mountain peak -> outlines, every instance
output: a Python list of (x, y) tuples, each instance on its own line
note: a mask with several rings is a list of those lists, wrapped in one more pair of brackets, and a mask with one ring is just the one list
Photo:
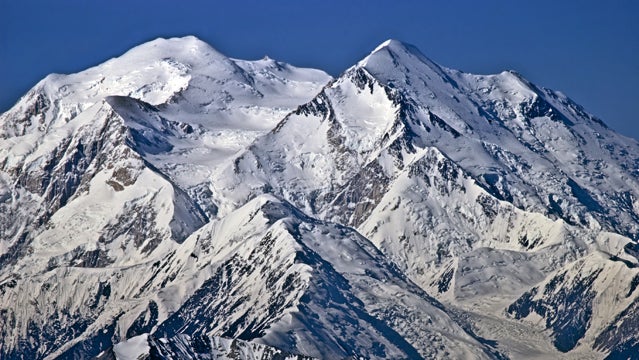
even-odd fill
[[(544, 357), (631, 357), (638, 351), (639, 291), (639, 143), (617, 135), (564, 96), (530, 83), (512, 70), (493, 75), (475, 75), (438, 66), (413, 46), (393, 39), (382, 42), (366, 58), (334, 80), (320, 70), (299, 68), (270, 59), (242, 60), (224, 56), (194, 36), (149, 41), (119, 57), (76, 74), (48, 76), (0, 119), (0, 300), (0, 358), (91, 357), (104, 352), (115, 340), (136, 339), (113, 349), (116, 354), (137, 346), (152, 351), (205, 357), (221, 348), (216, 334), (325, 358), (506, 358), (530, 349)], [(471, 324), (488, 341), (464, 330)], [(499, 326), (518, 329), (514, 332), (492, 331)]]
[(381, 55), (385, 53), (394, 55), (394, 57), (398, 57), (402, 58), (409, 57), (416, 57), (423, 61), (425, 60), (432, 63), (417, 47), (411, 44), (395, 39), (388, 39), (376, 47), (370, 54), (367, 58)]
[(187, 35), (180, 37), (178, 36), (169, 38), (159, 37), (146, 43), (147, 44), (152, 44), (173, 43), (179, 43), (183, 45), (194, 44), (204, 44), (209, 45), (204, 41), (193, 35)]
[(424, 63), (428, 67), (437, 71), (441, 70), (439, 66), (427, 57), (415, 46), (395, 39), (388, 39), (379, 45), (366, 57), (359, 62), (357, 66), (365, 68), (373, 74), (388, 74), (398, 69), (403, 72), (403, 70), (416, 67), (423, 68)]
[(139, 61), (145, 59), (151, 59), (155, 60), (168, 58), (179, 59), (187, 63), (204, 61), (207, 62), (215, 60), (226, 60), (227, 56), (218, 51), (204, 41), (194, 36), (189, 35), (184, 37), (162, 38), (158, 38), (139, 45), (130, 50), (121, 57), (128, 61)]
[(373, 53), (384, 49), (385, 48), (393, 49), (400, 48), (404, 48), (411, 45), (406, 44), (403, 42), (399, 40), (395, 39), (387, 39), (387, 40), (383, 42), (375, 48), (372, 52)]
[[(372, 76), (383, 84), (393, 87), (406, 87), (411, 88), (415, 85), (421, 86), (427, 84), (422, 80), (427, 79), (445, 79), (447, 75), (444, 69), (424, 55), (418, 48), (413, 45), (394, 39), (390, 39), (385, 41), (378, 46), (367, 56), (356, 64), (353, 68), (363, 68)], [(428, 81), (429, 86), (436, 85)], [(446, 82), (445, 80), (437, 81), (440, 82)]]

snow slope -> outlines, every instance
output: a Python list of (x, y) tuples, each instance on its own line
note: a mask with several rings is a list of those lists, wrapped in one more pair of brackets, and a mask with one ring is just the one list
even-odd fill
[[(631, 285), (637, 260), (634, 248), (637, 238), (637, 142), (614, 133), (561, 94), (536, 87), (512, 72), (489, 76), (470, 75), (439, 67), (410, 45), (390, 40), (326, 87), (316, 98), (289, 115), (269, 134), (257, 140), (226, 172), (236, 176), (221, 176), (215, 182), (220, 204), (231, 208), (264, 191), (273, 192), (313, 215), (356, 227), (403, 269), (416, 283), (456, 306), (504, 318), (504, 309), (533, 285), (569, 270), (595, 253), (606, 257), (611, 264), (625, 263), (622, 279), (612, 292), (623, 292)], [(576, 338), (569, 345), (556, 347), (563, 352), (574, 349), (588, 329), (596, 335), (610, 319), (610, 315), (588, 318), (575, 329), (563, 329)], [(612, 301), (597, 291), (603, 298), (594, 302), (618, 314), (626, 308), (625, 302)], [(563, 335), (555, 330), (551, 335), (557, 345)], [(586, 304), (585, 312), (597, 312)]]
[(306, 356), (287, 353), (268, 346), (245, 341), (218, 337), (193, 337), (182, 334), (170, 339), (164, 338), (157, 339), (144, 334), (115, 345), (112, 350), (108, 350), (99, 355), (96, 359), (103, 360), (111, 359), (116, 360), (134, 360), (151, 357), (155, 359), (186, 359), (241, 360), (254, 360), (275, 358), (285, 360), (311, 360), (312, 358)]

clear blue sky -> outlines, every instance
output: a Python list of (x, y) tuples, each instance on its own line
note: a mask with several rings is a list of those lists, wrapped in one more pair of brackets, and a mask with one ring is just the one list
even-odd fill
[(227, 55), (235, 58), (256, 59), (265, 55), (300, 66), (318, 67), (336, 75), (360, 59), (387, 38), (395, 38), (415, 45), (430, 58), (442, 65), (474, 73), (493, 73), (512, 68), (536, 84), (562, 91), (621, 133), (639, 139), (638, 108), (639, 101), (639, 1), (630, 0), (584, 1), (540, 0), (532, 1), (500, 0), (394, 1), (360, 0), (184, 1), (144, 0), (59, 0), (0, 0), (0, 111), (4, 111), (40, 79), (49, 73), (67, 73), (76, 72), (118, 55), (138, 44), (159, 37), (196, 35)]

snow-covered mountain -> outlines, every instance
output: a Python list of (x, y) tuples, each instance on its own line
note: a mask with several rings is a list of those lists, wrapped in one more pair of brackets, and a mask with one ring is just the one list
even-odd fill
[(255, 61), (230, 59), (194, 37), (154, 40), (95, 67), (76, 74), (47, 76), (0, 118), (0, 358), (125, 358), (129, 356), (251, 358), (284, 356), (394, 358), (631, 358), (639, 352), (639, 269), (639, 142), (619, 135), (561, 93), (536, 86), (512, 71), (494, 75), (474, 75), (440, 67), (412, 46), (390, 39), (335, 79), (320, 70), (298, 68), (266, 58)]

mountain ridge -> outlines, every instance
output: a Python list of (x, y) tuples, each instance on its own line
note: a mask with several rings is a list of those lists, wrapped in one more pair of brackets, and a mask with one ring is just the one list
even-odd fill
[[(473, 75), (439, 66), (411, 45), (389, 39), (335, 79), (319, 70), (298, 68), (270, 59), (250, 61), (228, 58), (195, 37), (154, 40), (78, 74), (48, 76), (0, 118), (0, 250), (0, 338), (0, 355), (8, 357), (91, 357), (138, 334), (167, 339), (167, 354), (176, 349), (205, 358), (184, 335), (210, 340), (218, 336), (254, 341), (286, 351), (315, 357), (428, 358), (521, 358), (529, 351), (553, 357), (612, 357), (638, 349), (638, 337), (613, 331), (615, 326), (633, 330), (636, 323), (639, 223), (639, 143), (617, 134), (562, 94), (538, 87), (512, 71), (493, 75)], [(495, 330), (495, 325), (526, 330), (510, 333)]]

